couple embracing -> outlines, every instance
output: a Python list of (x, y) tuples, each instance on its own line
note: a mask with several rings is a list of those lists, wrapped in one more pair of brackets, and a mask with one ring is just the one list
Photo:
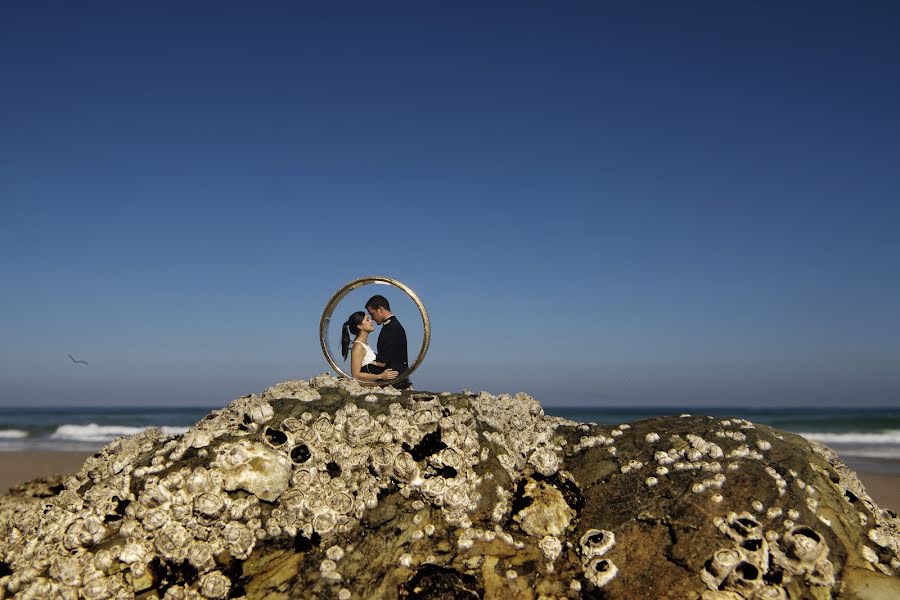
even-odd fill
[[(351, 358), (351, 373), (354, 379), (367, 382), (392, 381), (408, 369), (407, 340), (405, 330), (391, 311), (388, 300), (384, 296), (376, 295), (368, 300), (365, 306), (366, 312), (360, 311), (354, 312), (342, 326), (341, 347), (342, 355), (346, 361), (349, 351)], [(381, 325), (382, 329), (378, 336), (377, 355), (367, 343), (369, 334), (375, 330), (375, 324)], [(408, 378), (392, 385), (397, 388), (409, 388), (411, 384)], [(355, 336), (351, 344), (351, 335)]]

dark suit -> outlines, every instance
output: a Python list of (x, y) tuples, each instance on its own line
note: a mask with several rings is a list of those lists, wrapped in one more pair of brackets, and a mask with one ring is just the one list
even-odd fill
[[(396, 370), (400, 375), (409, 368), (408, 361), (407, 339), (405, 330), (394, 315), (382, 324), (382, 328), (379, 334), (377, 344), (377, 356), (376, 361), (386, 364), (386, 368)], [(396, 383), (394, 387), (408, 387), (410, 383), (408, 378)]]

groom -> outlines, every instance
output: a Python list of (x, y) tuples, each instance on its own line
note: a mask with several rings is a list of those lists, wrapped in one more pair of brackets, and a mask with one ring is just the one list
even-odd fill
[[(407, 339), (405, 330), (391, 311), (388, 300), (383, 295), (375, 295), (368, 300), (365, 307), (371, 318), (382, 327), (377, 340), (377, 352), (376, 363), (383, 364), (386, 368), (395, 370), (402, 374), (409, 368), (408, 362)], [(411, 386), (411, 382), (407, 378), (392, 385), (400, 390)]]

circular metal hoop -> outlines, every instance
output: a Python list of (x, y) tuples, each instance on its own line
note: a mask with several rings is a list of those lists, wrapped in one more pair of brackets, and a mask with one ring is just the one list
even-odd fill
[(326, 306), (320, 321), (320, 341), (323, 353), (330, 366), (339, 374), (352, 379), (352, 375), (345, 373), (337, 364), (330, 351), (328, 339), (328, 329), (332, 315), (338, 304), (347, 294), (355, 289), (371, 284), (382, 284), (394, 286), (402, 291), (413, 300), (419, 310), (424, 326), (424, 335), (421, 349), (414, 363), (395, 379), (390, 381), (369, 382), (359, 381), (363, 385), (374, 386), (389, 385), (404, 380), (418, 368), (426, 355), (430, 342), (430, 321), (424, 305), (416, 294), (408, 286), (394, 279), (381, 276), (368, 276), (356, 279), (346, 284), (333, 295)]

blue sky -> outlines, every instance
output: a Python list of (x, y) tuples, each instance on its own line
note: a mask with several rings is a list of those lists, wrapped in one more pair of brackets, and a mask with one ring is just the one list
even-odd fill
[[(899, 12), (893, 3), (663, 2), (361, 3), (226, 2), (84, 3), (18, 2), (0, 7), (0, 203), (0, 405), (131, 404), (219, 405), (287, 378), (307, 378), (328, 369), (317, 342), (319, 317), (330, 295), (351, 278), (374, 274), (396, 277), (420, 293), (433, 323), (432, 349), (413, 379), (418, 389), (529, 392), (547, 405), (900, 405), (900, 143)], [(68, 352), (91, 363), (86, 367), (70, 363)]]

